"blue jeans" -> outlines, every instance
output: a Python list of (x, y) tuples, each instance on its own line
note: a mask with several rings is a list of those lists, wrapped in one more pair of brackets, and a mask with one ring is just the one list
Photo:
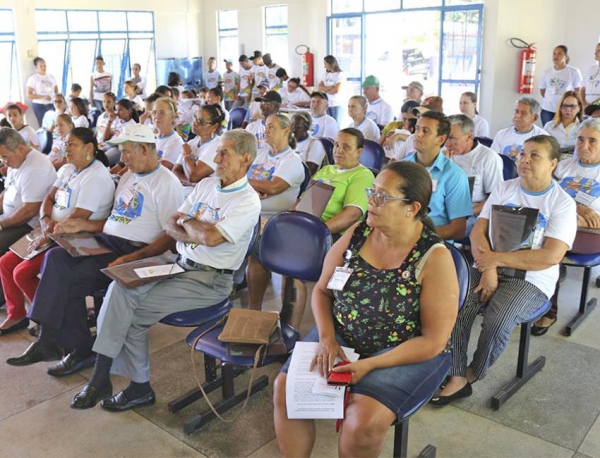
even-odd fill
[(46, 104), (32, 103), (33, 111), (34, 109), (34, 114), (38, 123), (39, 128), (41, 128), (43, 123), (43, 119), (46, 112), (49, 111), (54, 110), (54, 108), (53, 104)]

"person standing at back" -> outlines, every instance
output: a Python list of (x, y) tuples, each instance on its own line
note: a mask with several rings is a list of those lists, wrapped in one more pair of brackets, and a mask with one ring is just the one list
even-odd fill
[(91, 74), (90, 89), (90, 95), (89, 99), (91, 104), (99, 110), (103, 111), (103, 100), (104, 94), (110, 92), (112, 89), (112, 74), (104, 69), (105, 62), (102, 56), (97, 56), (95, 60), (95, 71)]
[(217, 87), (221, 79), (221, 74), (216, 68), (216, 60), (214, 57), (210, 57), (207, 63), (207, 72), (203, 76), (204, 85), (210, 89)]
[(30, 76), (27, 81), (27, 97), (32, 101), (32, 105), (39, 127), (42, 127), (44, 114), (48, 111), (52, 110), (54, 96), (58, 93), (58, 89), (56, 81), (53, 76), (46, 73), (46, 63), (44, 59), (37, 57), (33, 60), (36, 68), (36, 73)]
[(337, 60), (333, 55), (329, 55), (324, 58), (324, 65), (326, 71), (318, 85), (318, 90), (326, 94), (328, 99), (328, 114), (334, 118), (340, 126), (343, 115), (343, 111), (342, 107), (344, 102), (341, 98), (341, 93), (346, 77), (345, 73), (340, 68)]

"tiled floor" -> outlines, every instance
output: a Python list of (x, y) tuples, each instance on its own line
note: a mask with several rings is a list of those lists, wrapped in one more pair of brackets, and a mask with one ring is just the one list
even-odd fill
[[(185, 435), (181, 427), (184, 419), (207, 407), (199, 402), (174, 415), (168, 412), (167, 401), (194, 386), (189, 349), (184, 340), (189, 330), (157, 325), (151, 331), (151, 359), (152, 383), (159, 398), (154, 406), (120, 414), (111, 414), (98, 407), (89, 411), (76, 411), (69, 408), (69, 401), (85, 383), (91, 370), (59, 380), (45, 375), (46, 362), (23, 368), (7, 366), (3, 361), (22, 352), (31, 339), (25, 332), (0, 339), (0, 458), (53, 457), (244, 457), (260, 458), (280, 456), (274, 433), (270, 387), (251, 398), (247, 409), (235, 423), (225, 424), (215, 420), (193, 435)], [(514, 334), (507, 350), (483, 382), (474, 385), (474, 396), (444, 408), (425, 407), (410, 420), (409, 456), (416, 456), (426, 444), (436, 444), (439, 457), (529, 457), (600, 458), (600, 351), (600, 310), (595, 311), (571, 338), (562, 336), (561, 329), (577, 310), (581, 271), (571, 269), (562, 289), (560, 319), (545, 337), (531, 339), (531, 360), (542, 354), (547, 358), (546, 367), (497, 412), (490, 409), (490, 397), (514, 374), (519, 334)], [(333, 420), (318, 423), (318, 435), (313, 457), (329, 457), (337, 455), (335, 427)], [(278, 281), (275, 277), (274, 288), (270, 288), (265, 308), (277, 309)], [(392, 456), (392, 432), (391, 428), (382, 456)], [(307, 311), (301, 331), (305, 334), (312, 325), (312, 315)], [(260, 370), (271, 379), (278, 369), (273, 366)], [(126, 381), (113, 378), (115, 389), (121, 389)], [(600, 297), (599, 291), (593, 286), (589, 289), (595, 297)], [(246, 376), (240, 376), (238, 386), (248, 383)], [(239, 305), (246, 299), (243, 295), (235, 301)], [(201, 358), (198, 354), (197, 361), (201, 368)], [(473, 332), (478, 332), (477, 322)]]

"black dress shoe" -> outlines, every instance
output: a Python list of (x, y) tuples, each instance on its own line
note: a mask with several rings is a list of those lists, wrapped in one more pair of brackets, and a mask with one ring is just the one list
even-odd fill
[(135, 399), (128, 399), (128, 398), (124, 391), (119, 392), (118, 394), (104, 400), (101, 405), (103, 409), (115, 412), (120, 412), (132, 409), (137, 407), (148, 406), (155, 403), (155, 394), (153, 390), (148, 393)]
[(16, 331), (27, 328), (29, 324), (29, 319), (26, 318), (9, 327), (4, 329), (0, 329), (0, 336), (9, 334)]
[(36, 341), (31, 344), (21, 356), (13, 358), (6, 359), (7, 364), (15, 366), (25, 366), (44, 361), (54, 361), (62, 359), (62, 352), (58, 346), (45, 344), (39, 341)]
[(90, 352), (83, 355), (77, 350), (75, 350), (68, 354), (57, 364), (47, 369), (49, 375), (57, 377), (70, 375), (78, 372), (83, 369), (93, 366), (95, 361), (95, 354)]
[(472, 387), (471, 383), (467, 382), (465, 386), (456, 392), (451, 395), (447, 396), (435, 396), (430, 400), (430, 404), (435, 405), (443, 406), (448, 404), (454, 400), (468, 397), (472, 395)]
[(557, 322), (557, 318), (554, 318), (554, 319), (551, 324), (545, 327), (538, 326), (534, 324), (531, 329), (531, 335), (536, 336), (542, 336), (546, 334), (551, 326), (552, 326)]
[(75, 396), (71, 402), (70, 407), (74, 409), (86, 409), (94, 407), (99, 401), (112, 396), (112, 385), (110, 382), (105, 386), (98, 389), (91, 385), (85, 385), (83, 389)]
[(29, 334), (33, 337), (39, 337), (40, 331), (40, 326), (41, 325), (37, 324), (35, 325), (28, 330)]

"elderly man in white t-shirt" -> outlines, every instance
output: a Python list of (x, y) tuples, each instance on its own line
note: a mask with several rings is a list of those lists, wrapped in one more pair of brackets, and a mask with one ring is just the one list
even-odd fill
[(172, 246), (172, 239), (165, 234), (168, 219), (175, 213), (184, 199), (183, 187), (177, 178), (165, 167), (160, 164), (153, 131), (149, 127), (139, 124), (129, 126), (115, 139), (111, 139), (110, 144), (118, 144), (121, 150), (121, 160), (129, 170), (123, 175), (116, 190), (112, 211), (108, 218), (99, 220), (75, 219), (66, 220), (56, 225), (53, 232), (60, 234), (86, 232), (95, 233), (93, 237), (110, 251), (105, 254), (77, 257), (73, 257), (61, 247), (51, 248), (46, 255), (37, 292), (28, 317), (42, 326), (39, 340), (30, 345), (21, 356), (6, 360), (9, 365), (23, 366), (45, 361), (61, 359), (63, 348), (71, 351), (59, 363), (47, 370), (50, 376), (63, 376), (72, 374), (89, 365), (93, 341), (87, 323), (85, 297), (104, 289), (110, 284), (110, 278), (103, 274), (100, 269), (125, 263), (164, 253)]
[(336, 119), (326, 113), (328, 106), (328, 96), (323, 92), (317, 91), (313, 91), (310, 97), (310, 111), (313, 122), (311, 129), (312, 135), (316, 138), (324, 137), (334, 139), (336, 138), (339, 131), (339, 126)]
[(380, 126), (385, 126), (394, 119), (393, 109), (389, 103), (388, 103), (380, 97), (380, 83), (377, 77), (370, 75), (365, 78), (362, 84), (363, 94), (366, 98), (368, 102), (366, 116)]
[[(22, 136), (16, 131), (10, 128), (0, 128), (0, 158), (4, 165), (8, 167), (6, 174), (5, 189), (0, 196), (2, 211), (0, 218), (0, 255), (4, 254), (12, 244), (35, 228), (39, 226), (39, 210), (43, 201), (56, 179), (57, 175), (53, 165), (47, 156), (28, 146)], [(0, 301), (4, 302), (2, 289), (0, 284)]]
[(377, 124), (371, 119), (367, 117), (367, 99), (363, 96), (353, 96), (349, 98), (348, 107), (348, 114), (351, 118), (352, 122), (348, 127), (359, 129), (363, 134), (364, 138), (374, 141), (379, 141), (381, 133)]
[(463, 114), (448, 116), (451, 126), (451, 132), (445, 144), (447, 156), (465, 172), (470, 182), (473, 215), (467, 219), (467, 228), (465, 236), (469, 235), (472, 228), (488, 197), (498, 184), (503, 182), (503, 164), (499, 155), (491, 149), (480, 143), (474, 137), (474, 124), (471, 118)]
[(541, 106), (534, 98), (528, 97), (520, 97), (516, 103), (513, 118), (513, 125), (497, 132), (492, 143), (491, 148), (498, 153), (508, 156), (516, 161), (519, 153), (523, 148), (525, 141), (534, 136), (541, 135), (550, 135), (545, 130), (535, 125), (535, 123), (538, 119), (541, 111)]
[[(103, 398), (102, 409), (117, 412), (155, 403), (155, 394), (149, 383), (149, 362), (148, 331), (151, 326), (171, 313), (216, 305), (228, 297), (232, 287), (233, 272), (241, 266), (249, 246), (260, 211), (260, 199), (245, 176), (256, 155), (256, 144), (252, 135), (242, 130), (232, 130), (224, 134), (215, 159), (217, 165), (216, 176), (202, 180), (174, 215), (168, 220), (167, 232), (176, 242), (178, 255), (177, 265), (184, 271), (171, 278), (130, 289), (125, 288), (114, 282), (109, 287), (99, 318), (99, 333), (93, 348), (97, 355), (94, 371), (87, 385), (74, 398), (70, 406), (76, 408), (90, 408)], [(113, 396), (109, 372), (129, 378), (132, 382), (126, 389)]]

